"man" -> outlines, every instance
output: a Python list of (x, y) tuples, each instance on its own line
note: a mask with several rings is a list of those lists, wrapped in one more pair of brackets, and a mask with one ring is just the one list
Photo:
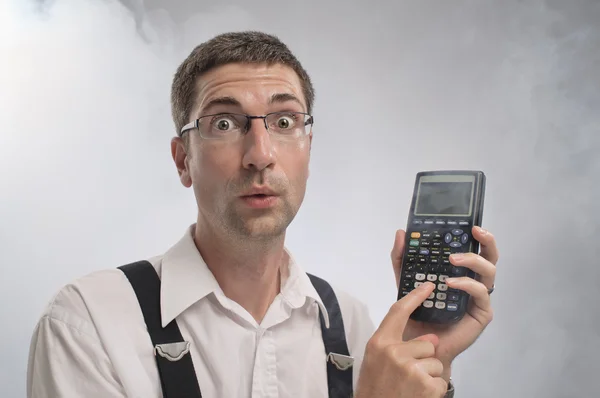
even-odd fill
[[(312, 398), (333, 396), (343, 390), (357, 397), (441, 397), (452, 394), (450, 379), (452, 360), (472, 344), (493, 318), (488, 291), (493, 286), (498, 255), (492, 234), (476, 228), (472, 232), (482, 246), (482, 254), (452, 258), (452, 262), (472, 269), (482, 276), (479, 281), (463, 278), (448, 281), (448, 286), (463, 290), (474, 296), (468, 313), (459, 323), (447, 328), (412, 322), (408, 316), (429, 296), (434, 286), (429, 282), (396, 302), (375, 332), (365, 305), (341, 291), (323, 296), (328, 284), (306, 274), (284, 246), (286, 230), (303, 202), (308, 175), (312, 135), (314, 91), (309, 76), (295, 57), (276, 37), (258, 32), (224, 33), (195, 48), (178, 69), (172, 85), (172, 109), (177, 135), (171, 142), (171, 151), (182, 185), (193, 188), (198, 208), (197, 220), (171, 249), (146, 263), (157, 282), (134, 286), (141, 264), (91, 273), (62, 288), (45, 311), (33, 335), (28, 371), (28, 397), (157, 397), (194, 384), (204, 397), (277, 397)], [(398, 230), (392, 252), (392, 261), (398, 284), (405, 231)], [(331, 331), (343, 324), (341, 352), (326, 353)], [(177, 327), (181, 338), (157, 343), (153, 335)], [(154, 314), (142, 311), (144, 299), (155, 303)], [(343, 385), (344, 375), (351, 375), (349, 385)], [(338, 391), (331, 385), (341, 383)]]

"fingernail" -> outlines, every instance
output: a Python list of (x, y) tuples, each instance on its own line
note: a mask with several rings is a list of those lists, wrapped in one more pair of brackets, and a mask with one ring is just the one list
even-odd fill
[(478, 227), (479, 231), (482, 235), (486, 235), (488, 232), (487, 230), (481, 227)]
[(450, 256), (452, 260), (457, 261), (461, 261), (464, 257), (465, 256), (461, 253), (454, 253)]

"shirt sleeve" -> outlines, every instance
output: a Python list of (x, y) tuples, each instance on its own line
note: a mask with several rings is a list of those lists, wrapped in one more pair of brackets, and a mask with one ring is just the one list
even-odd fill
[(77, 317), (76, 309), (58, 305), (54, 302), (49, 308), (36, 325), (31, 341), (27, 374), (27, 398), (69, 398), (73, 397), (100, 398), (125, 397), (125, 393), (117, 377), (108, 355), (104, 349), (91, 321)]

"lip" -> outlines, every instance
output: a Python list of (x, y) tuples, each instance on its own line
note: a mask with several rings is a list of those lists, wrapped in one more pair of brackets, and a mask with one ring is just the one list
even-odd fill
[(253, 187), (248, 191), (244, 192), (241, 196), (242, 197), (251, 197), (257, 195), (274, 196), (278, 196), (278, 194), (271, 189), (267, 187)]

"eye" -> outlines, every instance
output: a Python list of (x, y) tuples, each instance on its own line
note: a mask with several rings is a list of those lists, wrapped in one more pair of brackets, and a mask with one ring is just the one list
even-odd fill
[(295, 115), (291, 113), (285, 113), (287, 114), (282, 114), (278, 115), (276, 120), (275, 123), (275, 128), (279, 130), (285, 130), (290, 129), (295, 127), (297, 119), (296, 115)]
[(220, 115), (213, 119), (211, 124), (213, 129), (225, 132), (239, 127), (237, 121), (233, 115)]

